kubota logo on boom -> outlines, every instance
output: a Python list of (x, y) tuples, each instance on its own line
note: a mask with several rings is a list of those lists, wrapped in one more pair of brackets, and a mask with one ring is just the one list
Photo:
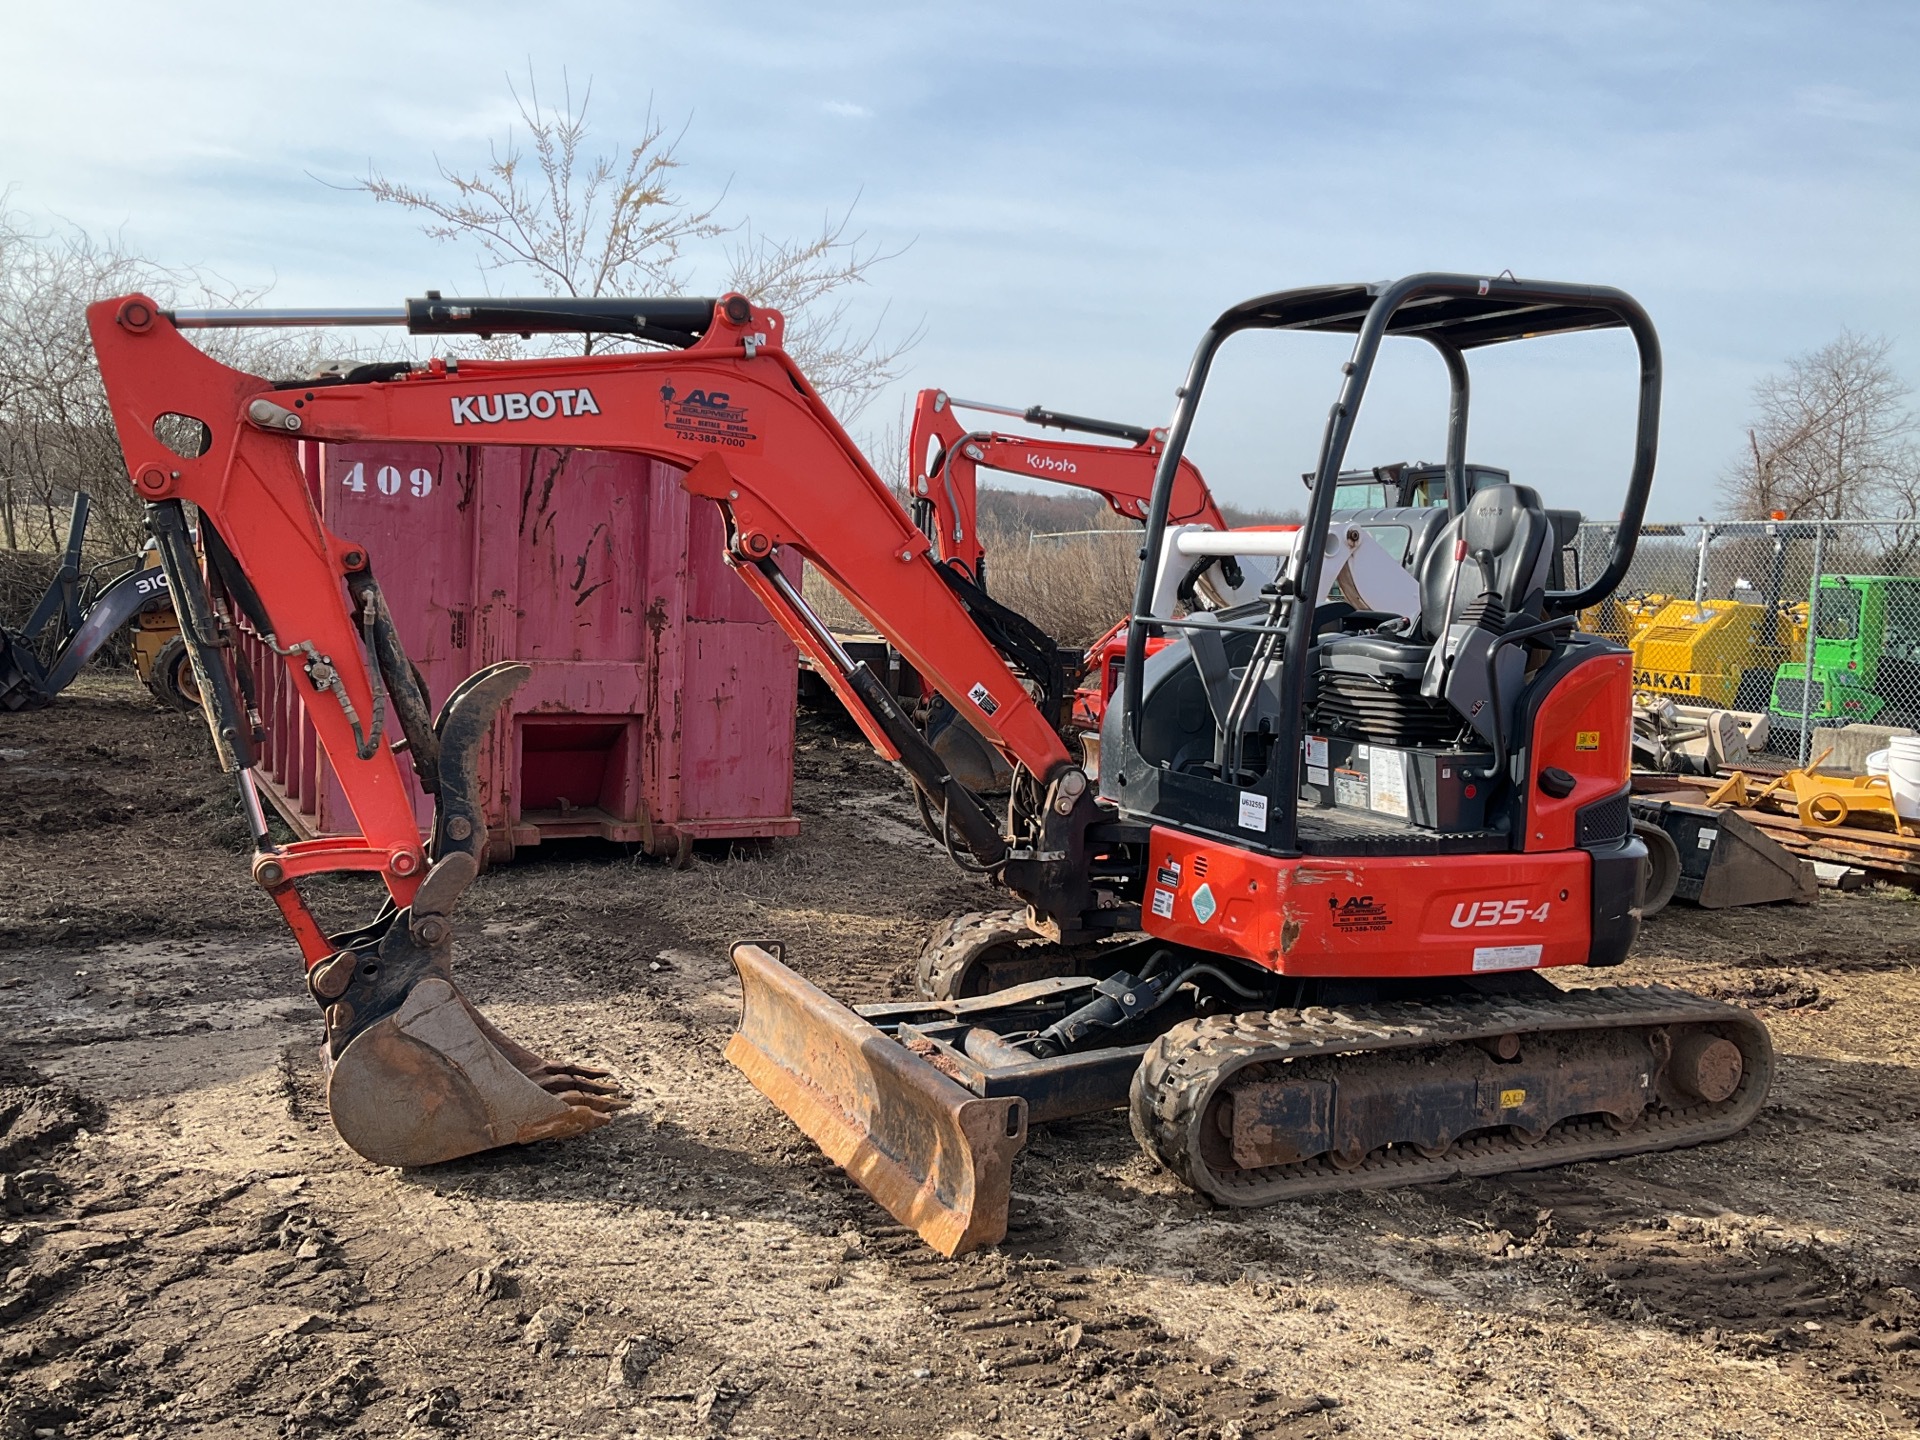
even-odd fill
[(579, 388), (450, 397), (453, 424), (485, 424), (532, 419), (547, 419), (556, 416), (599, 415), (601, 411), (589, 389)]
[(1028, 466), (1038, 472), (1050, 473), (1077, 474), (1077, 465), (1070, 460), (1028, 452), (1025, 457)]

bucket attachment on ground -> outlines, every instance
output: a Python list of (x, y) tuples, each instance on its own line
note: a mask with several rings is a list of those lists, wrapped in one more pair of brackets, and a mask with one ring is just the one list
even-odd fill
[(952, 1256), (996, 1243), (1005, 1236), (1012, 1161), (1026, 1140), (1026, 1102), (1018, 1097), (981, 1098), (787, 968), (776, 955), (757, 945), (741, 944), (731, 954), (742, 985), (742, 1020), (725, 1056), (886, 1210), (946, 1256)]
[(627, 1102), (600, 1071), (549, 1064), (498, 1032), (446, 980), (434, 977), (417, 982), (397, 1011), (354, 1036), (330, 1067), (327, 1096), (330, 1114), (338, 1132), (353, 1150), (377, 1164), (410, 1167), (438, 1163), (501, 1146), (568, 1137), (603, 1125)]
[[(337, 1131), (353, 1150), (377, 1164), (412, 1167), (438, 1163), (498, 1147), (570, 1136), (601, 1126), (629, 1102), (603, 1070), (551, 1063), (502, 1034), (465, 999), (452, 979), (452, 908), (479, 873), (486, 831), (477, 796), (477, 751), (503, 704), (530, 672), (526, 665), (503, 662), (478, 671), (451, 694), (429, 734), (409, 726), (416, 756), (430, 756), (436, 801), (434, 861), (407, 908), (388, 908), (371, 926), (334, 939), (340, 950), (311, 969), (307, 984), (327, 1015), (328, 1107)], [(424, 695), (399, 705), (402, 718), (425, 715)], [(398, 696), (409, 676), (396, 664), (388, 681)]]
[(1631, 804), (1637, 824), (1653, 824), (1665, 831), (1679, 853), (1679, 874), (1673, 897), (1707, 909), (1781, 902), (1814, 903), (1818, 883), (1811, 864), (1798, 858), (1752, 822), (1731, 809), (1688, 804), (1649, 797), (1634, 797)]

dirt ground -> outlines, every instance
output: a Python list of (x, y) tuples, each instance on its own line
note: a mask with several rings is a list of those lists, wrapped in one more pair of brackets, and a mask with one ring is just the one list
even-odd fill
[(637, 1099), (622, 1120), (590, 1136), (415, 1172), (375, 1169), (338, 1144), (319, 1105), (318, 1022), (271, 904), (245, 879), (241, 825), (196, 719), (158, 712), (129, 679), (90, 679), (44, 713), (0, 717), (0, 1440), (55, 1436), (668, 1436), (1001, 1437), (1108, 1436), (1818, 1436), (1912, 1430), (1920, 1411), (1920, 906), (1904, 892), (1823, 893), (1817, 908), (1661, 916), (1617, 980), (1660, 978), (1758, 1008), (1783, 1056), (1769, 1107), (1742, 1137), (1700, 1151), (1242, 1212), (1211, 1210), (1140, 1156), (1121, 1116), (1036, 1129), (1017, 1167), (1013, 1234), (998, 1250), (946, 1263), (892, 1225), (720, 1058), (736, 1009), (727, 942), (772, 937), (822, 987), (852, 1000), (900, 991), (923, 935), (941, 915), (994, 902), (920, 834), (899, 786), (849, 729), (804, 721), (797, 802), (807, 833), (758, 857), (700, 861), (683, 873), (607, 851), (555, 853), (482, 878), (461, 911), (456, 963), (471, 997), (527, 1044), (614, 1070)]

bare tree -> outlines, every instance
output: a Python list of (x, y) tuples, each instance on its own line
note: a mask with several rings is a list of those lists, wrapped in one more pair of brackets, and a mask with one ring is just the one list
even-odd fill
[(1722, 479), (1722, 496), (1730, 515), (1763, 516), (1780, 510), (1790, 518), (1829, 519), (1881, 516), (1911, 518), (1920, 513), (1920, 451), (1915, 448), (1916, 418), (1906, 405), (1911, 389), (1890, 364), (1891, 340), (1846, 331), (1824, 347), (1792, 358), (1781, 371), (1768, 375), (1754, 386), (1755, 419), (1748, 431), (1746, 451)]
[[(559, 104), (544, 104), (530, 75), (525, 94), (510, 84), (519, 119), (502, 144), (491, 145), (485, 166), (464, 170), (436, 160), (441, 189), (408, 185), (374, 170), (356, 186), (375, 200), (419, 213), (432, 239), (477, 243), (482, 272), (524, 275), (548, 294), (584, 297), (687, 292), (698, 260), (706, 260), (726, 286), (781, 310), (788, 320), (787, 349), (844, 420), (851, 420), (899, 371), (899, 361), (918, 339), (918, 332), (891, 341), (881, 338), (882, 321), (862, 331), (849, 320), (847, 291), (867, 282), (872, 266), (890, 257), (850, 230), (851, 210), (807, 240), (783, 241), (717, 219), (724, 190), (710, 204), (689, 203), (672, 185), (683, 130), (673, 133), (648, 109), (634, 143), (596, 150), (589, 121), (591, 83), (576, 100), (565, 78)], [(559, 342), (591, 354), (615, 344), (640, 344), (629, 336), (591, 335)], [(741, 238), (729, 254), (707, 253), (704, 244), (740, 230)], [(510, 341), (494, 347), (499, 352), (520, 349)]]
[[(849, 317), (849, 288), (865, 284), (871, 267), (898, 254), (867, 245), (862, 235), (849, 235), (851, 208), (837, 220), (824, 220), (817, 235), (802, 241), (778, 241), (756, 233), (749, 224), (731, 255), (726, 287), (780, 311), (788, 319), (787, 350), (820, 394), (831, 402), (843, 422), (858, 416), (886, 386), (901, 377), (903, 357), (919, 342), (921, 330), (883, 340), (886, 311), (866, 330), (855, 327)], [(907, 437), (903, 433), (889, 440), (904, 457)], [(905, 483), (890, 473), (891, 483)]]
[(76, 488), (94, 491), (102, 501), (94, 532), (118, 542), (138, 533), (139, 523), (85, 325), (84, 309), (92, 300), (135, 289), (157, 289), (158, 273), (113, 240), (98, 240), (79, 232), (59, 233), (35, 230), (18, 214), (0, 218), (0, 536), (10, 550), (51, 546)]
[[(74, 492), (85, 489), (94, 499), (89, 548), (96, 553), (120, 553), (136, 549), (145, 539), (144, 510), (129, 481), (85, 322), (85, 307), (97, 300), (140, 290), (165, 304), (241, 305), (257, 300), (260, 292), (236, 289), (194, 271), (170, 271), (136, 255), (119, 236), (95, 237), (77, 229), (38, 227), (0, 204), (0, 541), (8, 549), (48, 549), (59, 543)], [(340, 341), (331, 333), (240, 331), (208, 332), (204, 348), (238, 368), (275, 376), (312, 374), (325, 345), (329, 355), (338, 354)]]

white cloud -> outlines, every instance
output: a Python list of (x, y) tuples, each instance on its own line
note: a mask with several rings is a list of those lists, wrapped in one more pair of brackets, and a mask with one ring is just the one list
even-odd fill
[[(276, 304), (369, 303), (476, 283), (469, 251), (425, 240), (413, 219), (340, 188), (372, 166), (410, 182), (484, 163), (531, 63), (544, 96), (593, 77), (597, 137), (618, 143), (652, 112), (686, 133), (676, 187), (772, 234), (801, 235), (859, 196), (855, 227), (900, 256), (854, 302), (928, 324), (910, 382), (1139, 421), (1162, 420), (1198, 331), (1227, 303), (1285, 286), (1452, 267), (1621, 285), (1650, 307), (1670, 363), (1656, 513), (1691, 515), (1712, 504), (1712, 477), (1739, 444), (1750, 379), (1842, 328), (1920, 335), (1920, 294), (1907, 239), (1920, 224), (1920, 108), (1907, 98), (1920, 28), (1899, 5), (1838, 9), (1751, 0), (1734, 28), (1717, 6), (1564, 7), (1536, 25), (1524, 0), (1467, 0), (1443, 14), (1413, 0), (1359, 0), (1351, 6), (1114, 7), (1085, 0), (930, 11), (869, 1), (734, 19), (666, 4), (549, 0), (554, 22), (529, 35), (522, 8), (497, 0), (345, 1), (282, 62), (263, 66), (245, 0), (201, 0), (178, 11), (133, 0), (68, 0), (7, 14), (8, 83), (0, 88), (0, 191), (35, 215), (117, 230), (161, 264), (202, 265), (241, 283), (276, 281)], [(1487, 361), (1474, 452), (1602, 512), (1619, 496), (1623, 401), (1593, 402), (1541, 346), (1539, 360)], [(1306, 466), (1319, 420), (1223, 446), (1218, 482), (1236, 503)], [(1368, 402), (1380, 445), (1428, 445), (1427, 397), (1414, 384)], [(162, 74), (191, 75), (160, 102), (97, 67), (102, 32)], [(1301, 378), (1302, 413), (1323, 415), (1337, 376), (1314, 369)], [(457, 30), (459, 64), (390, 67), (368, 56), (440, 53)], [(979, 54), (983, 8), (1007, 44)]]
[(1865, 124), (1885, 123), (1896, 115), (1895, 107), (1883, 101), (1877, 100), (1853, 86), (1834, 84), (1802, 87), (1793, 92), (1794, 105), (1799, 112), (1820, 118)]

